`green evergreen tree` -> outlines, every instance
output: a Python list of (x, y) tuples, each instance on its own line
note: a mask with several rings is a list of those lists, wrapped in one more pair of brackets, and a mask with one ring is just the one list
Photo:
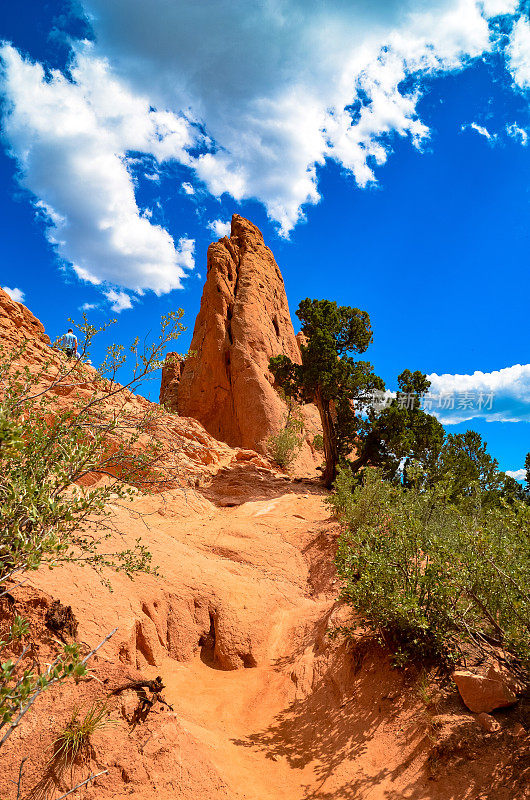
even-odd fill
[(324, 482), (329, 487), (333, 484), (340, 461), (349, 458), (352, 470), (356, 472), (368, 464), (381, 467), (387, 479), (397, 477), (401, 461), (413, 458), (423, 464), (426, 471), (432, 470), (443, 444), (444, 432), (440, 422), (420, 409), (421, 397), (427, 392), (430, 384), (423, 372), (406, 370), (398, 377), (399, 391), (388, 407), (378, 410), (374, 406), (374, 393), (383, 393), (386, 385), (375, 373), (370, 362), (354, 360), (349, 353), (364, 353), (373, 339), (369, 315), (359, 309), (341, 306), (332, 301), (307, 299), (301, 302), (297, 312), (307, 344), (302, 346), (302, 365), (295, 364), (287, 356), (279, 356), (270, 360), (270, 367), (278, 385), (287, 395), (306, 402), (314, 402), (319, 411), (322, 423), (325, 461)]
[(386, 479), (396, 479), (399, 475), (400, 464), (404, 461), (404, 481), (407, 485), (407, 468), (412, 460), (419, 463), (426, 478), (433, 473), (443, 444), (445, 435), (443, 427), (436, 418), (420, 409), (421, 400), (430, 387), (430, 383), (425, 375), (419, 371), (412, 372), (406, 368), (398, 377), (398, 392), (389, 405), (380, 411), (370, 410), (368, 416), (368, 423), (361, 435), (358, 445), (358, 456), (351, 466), (355, 472), (367, 464), (379, 467)]
[(448, 474), (452, 474), (452, 484), (451, 495), (454, 500), (471, 495), (478, 486), (483, 494), (484, 500), (497, 500), (501, 492), (505, 476), (499, 470), (498, 461), (487, 452), (487, 443), (483, 441), (480, 433), (470, 430), (460, 434), (448, 434), (440, 456), (437, 473), (440, 478)]
[(365, 423), (361, 416), (362, 412), (366, 412), (373, 401), (374, 390), (384, 390), (384, 383), (373, 371), (370, 362), (353, 360), (349, 353), (359, 354), (364, 352), (372, 341), (372, 333), (369, 315), (365, 312), (355, 308), (339, 306), (333, 301), (304, 299), (300, 304), (296, 313), (302, 324), (302, 331), (308, 343), (302, 346), (302, 365), (295, 364), (285, 354), (271, 359), (270, 368), (277, 382), (286, 395), (305, 402), (314, 402), (319, 411), (323, 432), (325, 461), (324, 482), (329, 488), (334, 481), (340, 459), (347, 456), (355, 445)]

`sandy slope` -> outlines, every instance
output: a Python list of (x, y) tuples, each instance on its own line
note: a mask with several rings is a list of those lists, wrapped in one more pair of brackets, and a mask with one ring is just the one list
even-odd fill
[[(329, 518), (322, 491), (313, 483), (290, 483), (269, 471), (246, 464), (220, 471), (203, 494), (170, 492), (163, 498), (139, 498), (126, 508), (115, 509), (120, 539), (126, 543), (142, 533), (161, 569), (162, 577), (114, 578), (112, 595), (86, 570), (69, 567), (35, 576), (37, 589), (71, 604), (80, 624), (80, 639), (94, 643), (116, 624), (120, 629), (95, 664), (97, 680), (62, 690), (39, 706), (24, 739), (14, 739), (7, 757), (11, 769), (0, 780), (0, 797), (15, 774), (19, 753), (29, 748), (34, 764), (27, 772), (25, 790), (37, 785), (58, 724), (68, 718), (72, 704), (103, 696), (127, 675), (162, 675), (173, 712), (157, 706), (146, 721), (132, 730), (125, 717), (134, 695), (111, 700), (113, 727), (95, 734), (92, 760), (77, 771), (106, 767), (110, 772), (82, 795), (91, 798), (231, 798), (237, 800), (394, 800), (400, 798), (453, 800), (525, 798), (524, 741), (511, 738), (507, 728), (494, 736), (484, 734), (453, 693), (442, 709), (426, 709), (413, 678), (390, 668), (386, 655), (359, 629), (352, 643), (330, 640), (329, 629), (352, 618), (336, 601), (337, 585), (331, 564), (338, 528)], [(38, 751), (32, 750), (32, 732), (41, 730)], [(63, 775), (57, 785), (67, 789), (69, 777)]]

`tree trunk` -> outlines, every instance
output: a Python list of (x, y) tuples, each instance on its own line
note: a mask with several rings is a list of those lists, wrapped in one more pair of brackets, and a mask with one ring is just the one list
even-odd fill
[(362, 453), (361, 456), (351, 463), (351, 469), (354, 475), (363, 467), (369, 463), (370, 453), (369, 448), (365, 448)]
[(330, 407), (330, 402), (323, 399), (319, 391), (315, 397), (315, 403), (318, 409), (322, 424), (324, 445), (325, 463), (325, 468), (323, 474), (323, 478), (326, 488), (331, 488), (336, 477), (338, 461), (339, 460), (335, 427)]

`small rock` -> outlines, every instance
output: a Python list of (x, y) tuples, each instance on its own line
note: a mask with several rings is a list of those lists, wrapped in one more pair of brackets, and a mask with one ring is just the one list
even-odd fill
[(467, 670), (458, 670), (453, 673), (453, 677), (463, 701), (468, 709), (476, 713), (490, 712), (496, 709), (512, 705), (517, 701), (517, 696), (503, 681), (475, 674)]
[(500, 730), (500, 723), (490, 715), (483, 712), (479, 713), (476, 719), (479, 724), (486, 732), (491, 733)]
[(121, 694), (120, 711), (124, 719), (129, 720), (133, 717), (135, 711), (138, 705), (138, 695), (132, 690), (127, 690)]
[(510, 731), (511, 735), (517, 738), (520, 738), (526, 735), (527, 731), (526, 730), (521, 723), (516, 723)]

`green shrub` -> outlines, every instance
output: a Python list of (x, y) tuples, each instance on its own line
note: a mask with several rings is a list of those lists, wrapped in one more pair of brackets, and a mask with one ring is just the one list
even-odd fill
[(300, 416), (290, 412), (288, 420), (282, 430), (278, 433), (270, 437), (268, 441), (268, 452), (273, 461), (281, 468), (287, 468), (294, 460), (298, 454), (303, 444), (303, 422)]
[(313, 445), (314, 449), (320, 452), (324, 452), (324, 442), (323, 435), (321, 434), (316, 434), (313, 439)]
[(330, 503), (343, 524), (336, 561), (343, 582), (342, 597), (363, 613), (371, 624), (402, 655), (432, 656), (449, 662), (455, 658), (460, 643), (471, 640), (476, 644), (486, 641), (503, 647), (528, 671), (530, 667), (530, 594), (530, 510), (524, 502), (483, 504), (480, 488), (457, 506), (448, 500), (452, 477), (422, 492), (412, 480), (409, 488), (383, 481), (378, 470), (367, 469), (361, 485), (348, 470), (340, 471)]

